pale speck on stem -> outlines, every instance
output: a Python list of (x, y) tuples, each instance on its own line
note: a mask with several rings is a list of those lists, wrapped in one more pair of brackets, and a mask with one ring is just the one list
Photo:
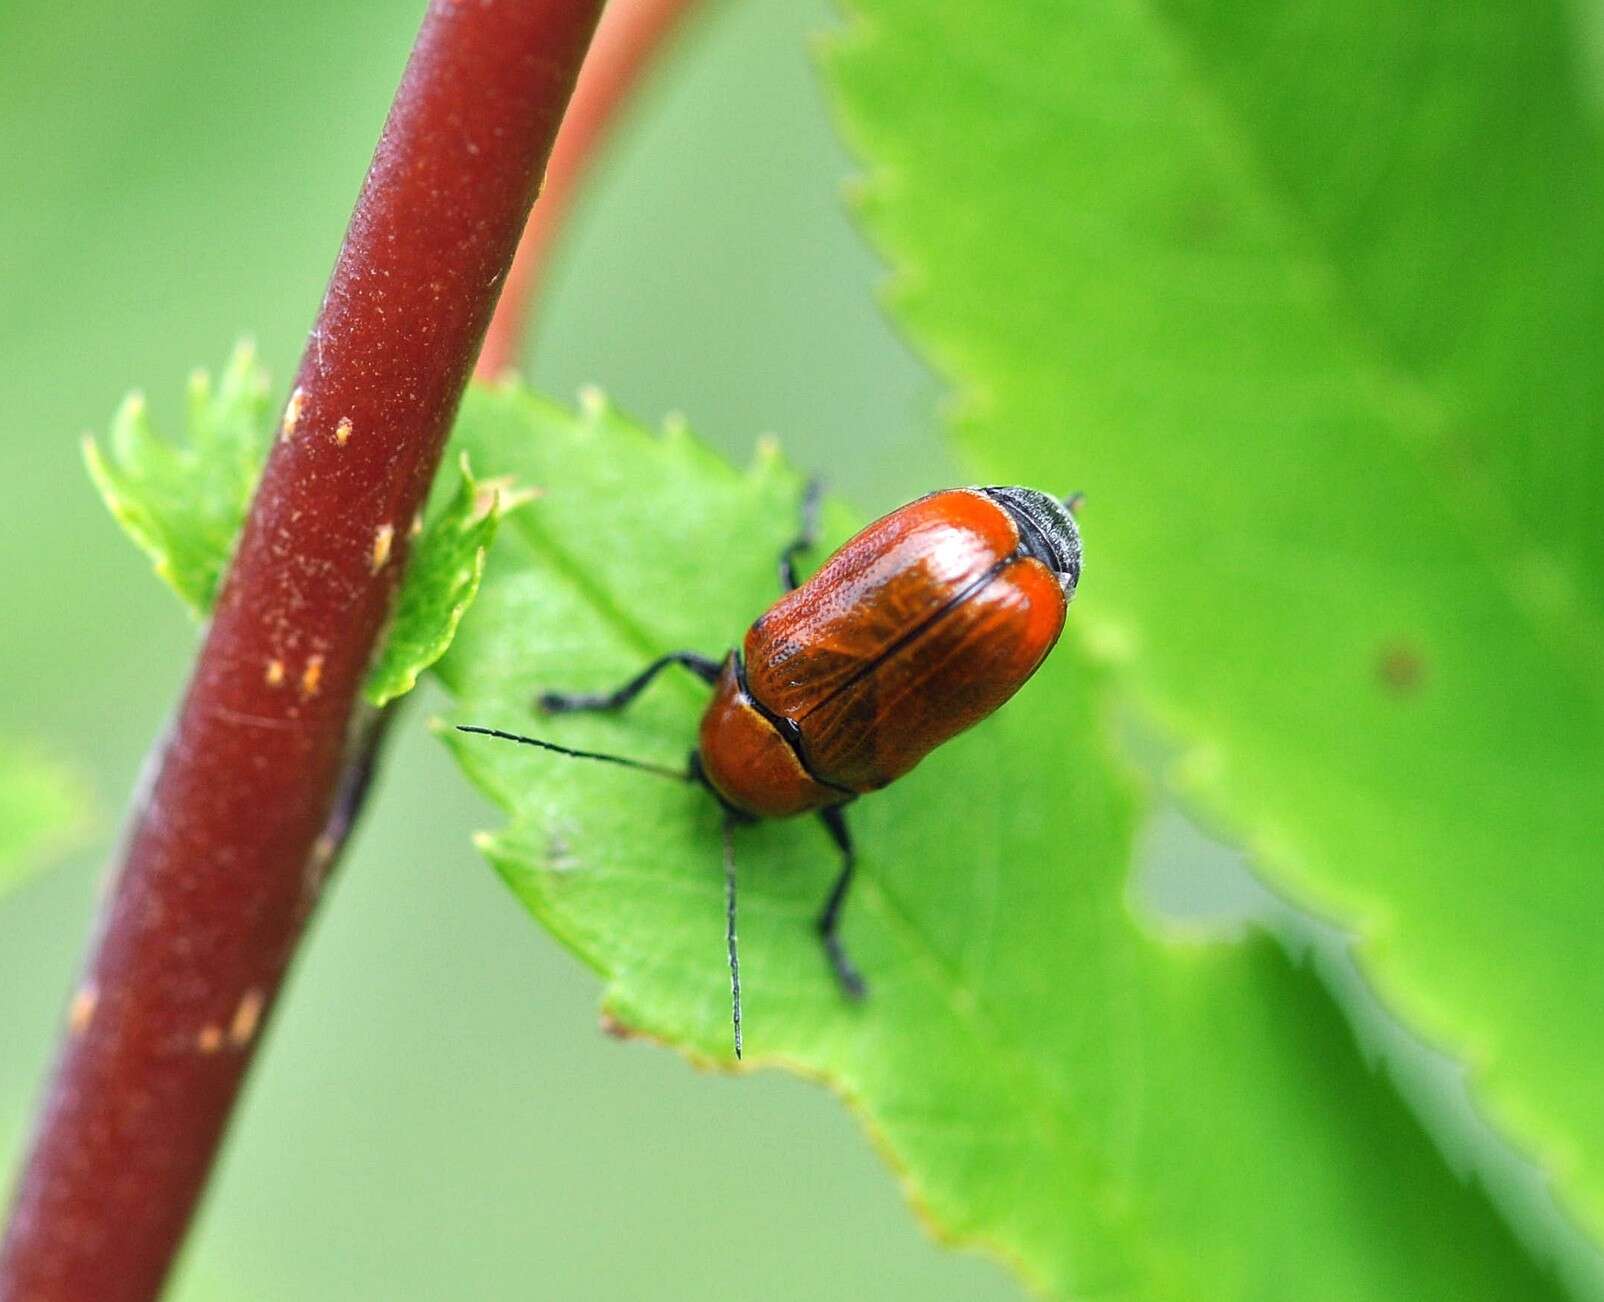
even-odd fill
[(229, 1028), (229, 1041), (236, 1047), (242, 1047), (251, 1041), (259, 1024), (265, 1001), (262, 991), (253, 988), (247, 991), (237, 1007)]
[(340, 844), (339, 840), (328, 832), (323, 832), (316, 840), (308, 857), (303, 877), (303, 893), (308, 904), (315, 902), (322, 890)]
[(82, 1034), (89, 1026), (93, 1018), (99, 997), (97, 988), (92, 984), (85, 984), (75, 992), (70, 1005), (68, 1015), (68, 1027), (73, 1034)]
[(306, 396), (303, 387), (297, 386), (290, 395), (281, 423), (281, 437), (285, 442), (293, 437), (303, 410)]
[(394, 526), (388, 522), (376, 528), (372, 549), (371, 566), (374, 573), (378, 573), (386, 564), (390, 556), (394, 535)]

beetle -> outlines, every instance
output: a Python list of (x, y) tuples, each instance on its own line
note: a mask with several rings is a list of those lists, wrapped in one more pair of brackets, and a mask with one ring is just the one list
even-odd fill
[(818, 917), (817, 928), (834, 976), (846, 997), (861, 999), (867, 987), (840, 942), (841, 914), (855, 870), (855, 852), (844, 814), (845, 805), (909, 772), (929, 751), (993, 713), (1031, 677), (1057, 642), (1081, 575), (1082, 547), (1074, 510), (1080, 501), (1022, 487), (958, 488), (929, 493), (870, 524), (837, 549), (806, 582), (798, 582), (796, 562), (816, 541), (820, 487), (814, 481), (804, 494), (801, 531), (780, 555), (783, 596), (751, 625), (740, 645), (717, 660), (689, 650), (663, 654), (614, 691), (602, 693), (545, 692), (536, 703), (546, 714), (621, 710), (671, 665), (686, 668), (714, 688), (686, 769), (681, 771), (487, 728), (459, 724), (460, 730), (672, 776), (704, 785), (723, 808), (728, 940), (736, 1057), (742, 1050), (731, 827), (742, 822), (818, 814), (842, 856), (842, 865)]

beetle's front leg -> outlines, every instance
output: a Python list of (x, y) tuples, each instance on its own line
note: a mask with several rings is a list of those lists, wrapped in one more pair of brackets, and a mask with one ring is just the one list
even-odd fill
[(663, 669), (676, 664), (684, 666), (710, 685), (717, 681), (722, 662), (690, 651), (676, 651), (663, 656), (652, 662), (642, 671), (619, 688), (609, 693), (575, 693), (545, 692), (537, 698), (538, 709), (548, 713), (611, 711), (626, 707)]

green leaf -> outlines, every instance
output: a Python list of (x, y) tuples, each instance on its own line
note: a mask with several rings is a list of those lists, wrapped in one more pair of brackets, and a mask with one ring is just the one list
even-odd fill
[[(190, 377), (186, 444), (176, 447), (155, 433), (143, 396), (131, 393), (113, 419), (109, 455), (91, 437), (84, 440), (88, 471), (113, 515), (197, 618), (210, 613), (271, 443), (267, 374), (249, 343), (238, 345), (214, 392), (208, 373), (198, 370)], [(502, 515), (532, 496), (505, 481), (475, 481), (464, 457), (458, 489), (439, 509), (432, 511), (415, 540), (387, 637), (364, 685), (364, 696), (379, 707), (413, 689), (420, 674), (442, 656), (478, 589), (484, 556)]]
[(849, 130), (871, 164), (862, 211), (896, 269), (893, 309), (959, 389), (961, 438), (986, 476), (1086, 489), (1090, 557), (1075, 626), (1133, 697), (1188, 748), (1180, 781), (1299, 900), (1352, 926), (1364, 970), (1389, 1004), (1470, 1065), (1477, 1098), (1519, 1146), (1536, 1155), (1596, 1238), (1604, 1229), (1604, 940), (1604, 562), (1598, 501), (1604, 466), (1604, 188), (1596, 98), (1575, 12), (1563, 2), (1428, 9), (1361, 0), (1306, 6), (1171, 0), (1079, 8), (1071, 22), (1054, 0), (997, 6), (961, 0), (851, 0), (857, 21), (829, 63)]
[(514, 491), (510, 480), (483, 482), (474, 479), (466, 453), (460, 459), (460, 483), (454, 496), (421, 529), (411, 553), (409, 566), (384, 646), (364, 685), (364, 695), (377, 708), (413, 689), (421, 672), (439, 660), (451, 643), (462, 617), (478, 593), (486, 553), (504, 513), (534, 496), (531, 490)]
[(90, 800), (79, 777), (61, 765), (38, 757), (7, 743), (0, 743), (0, 896), (24, 880), (49, 859), (69, 847), (83, 832)]
[[(1125, 888), (1137, 802), (1110, 758), (1100, 673), (1064, 646), (1015, 704), (850, 811), (863, 862), (844, 937), (873, 984), (862, 1006), (842, 1001), (811, 925), (838, 865), (825, 833), (812, 819), (736, 829), (748, 1070), (775, 1065), (826, 1081), (859, 1113), (937, 1234), (995, 1252), (1052, 1295), (1302, 1299), (1545, 1297), (1552, 1287), (1517, 1251), (1481, 1195), (1451, 1176), (1387, 1084), (1368, 1072), (1319, 984), (1265, 940), (1223, 950), (1155, 941), (1128, 913)], [(537, 716), (530, 701), (542, 689), (611, 687), (668, 649), (720, 654), (776, 595), (776, 554), (794, 530), (800, 484), (769, 450), (743, 475), (712, 457), (678, 427), (652, 438), (593, 397), (577, 417), (510, 386), (471, 392), (457, 432), (478, 465), (546, 486), (546, 496), (510, 521), (491, 556), (481, 596), (440, 668), (456, 722), (498, 727), (673, 766), (683, 765), (708, 689), (677, 672), (619, 716)], [(696, 1061), (732, 1067), (718, 807), (701, 788), (445, 730), (464, 769), (511, 817), (479, 843), (531, 913), (606, 978), (605, 1008), (619, 1028), (667, 1040)]]
[(143, 394), (128, 395), (113, 420), (108, 450), (86, 437), (84, 448), (88, 469), (108, 508), (138, 546), (151, 557), (156, 570), (198, 618), (209, 612), (270, 444), (268, 377), (249, 342), (237, 346), (215, 389), (206, 371), (193, 371), (188, 386), (187, 443), (174, 446), (155, 432)]

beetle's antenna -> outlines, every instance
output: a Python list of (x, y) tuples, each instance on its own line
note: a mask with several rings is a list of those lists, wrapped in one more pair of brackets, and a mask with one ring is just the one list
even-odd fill
[(726, 886), (727, 924), (727, 945), (731, 982), (734, 1049), (736, 1060), (742, 1059), (742, 1011), (736, 925), (736, 881), (733, 842), (734, 819), (726, 818), (723, 823), (723, 850)]
[(457, 730), (537, 747), (565, 756), (607, 762), (680, 781), (692, 781), (688, 772), (653, 763), (605, 753), (593, 752), (569, 748), (544, 740), (485, 727), (466, 725), (456, 725)]

